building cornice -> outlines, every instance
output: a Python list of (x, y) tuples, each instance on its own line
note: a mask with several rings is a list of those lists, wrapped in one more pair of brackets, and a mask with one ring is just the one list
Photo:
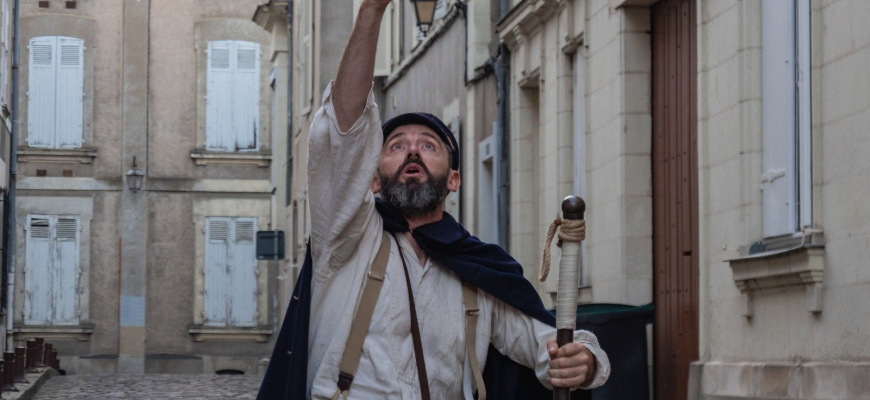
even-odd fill
[(566, 0), (523, 0), (514, 7), (496, 26), (496, 31), (501, 42), (506, 44), (510, 50), (514, 51), (523, 44), (528, 36), (539, 29), (540, 25), (560, 10), (565, 8)]

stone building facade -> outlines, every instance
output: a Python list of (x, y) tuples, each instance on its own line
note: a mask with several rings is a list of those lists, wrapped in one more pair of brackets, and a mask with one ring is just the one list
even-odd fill
[[(271, 88), (285, 84), (284, 75), (273, 73), (275, 51), (267, 51), (273, 38), (250, 18), (260, 1), (166, 1), (162, 0), (32, 1), (21, 1), (21, 78), (18, 195), (13, 334), (16, 343), (35, 336), (45, 337), (58, 347), (63, 366), (69, 373), (258, 373), (260, 359), (270, 354), (277, 324), (277, 268), (255, 258), (255, 232), (276, 229), (272, 180), (273, 128), (285, 129), (272, 121), (272, 108), (282, 106)], [(133, 184), (136, 176), (144, 178), (139, 188)]]
[[(579, 292), (582, 303), (654, 304), (656, 321), (650, 332), (650, 374), (656, 399), (811, 399), (870, 398), (867, 380), (870, 340), (866, 334), (867, 272), (866, 158), (861, 155), (869, 140), (859, 130), (869, 111), (866, 68), (870, 35), (858, 17), (867, 13), (865, 2), (854, 0), (504, 0), (500, 1), (440, 1), (436, 22), (424, 39), (417, 34), (410, 2), (393, 2), (382, 28), (374, 90), (383, 118), (414, 110), (432, 111), (453, 127), (462, 143), (462, 189), (446, 206), (471, 232), (506, 247), (522, 264), (547, 304), (552, 304), (558, 275), (537, 283), (543, 240), (550, 221), (558, 215), (561, 199), (572, 192), (587, 201), (587, 232)], [(286, 185), (288, 207), (282, 211), (295, 257), (287, 261), (285, 286), (298, 268), (307, 233), (305, 176), (307, 124), (325, 86), (332, 79), (358, 3), (293, 2), (291, 129), (288, 148), (288, 177), (275, 186)]]

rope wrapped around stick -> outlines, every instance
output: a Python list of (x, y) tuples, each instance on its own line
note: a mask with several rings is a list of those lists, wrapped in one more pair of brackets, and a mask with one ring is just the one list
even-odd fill
[(551, 244), (557, 230), (561, 226), (559, 233), (559, 239), (556, 246), (561, 247), (563, 242), (580, 242), (585, 240), (586, 226), (584, 219), (574, 220), (570, 219), (556, 218), (550, 225), (548, 231), (545, 245), (543, 249), (543, 261), (540, 271), (539, 280), (542, 282), (547, 279), (550, 269), (551, 261)]

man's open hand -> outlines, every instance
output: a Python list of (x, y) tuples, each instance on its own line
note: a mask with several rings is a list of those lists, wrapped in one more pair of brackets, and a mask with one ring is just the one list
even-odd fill
[(559, 348), (555, 339), (547, 342), (547, 347), (550, 358), (549, 365), (549, 375), (551, 384), (555, 387), (566, 387), (570, 388), (577, 387), (592, 380), (595, 374), (595, 358), (584, 344), (572, 342), (565, 345)]

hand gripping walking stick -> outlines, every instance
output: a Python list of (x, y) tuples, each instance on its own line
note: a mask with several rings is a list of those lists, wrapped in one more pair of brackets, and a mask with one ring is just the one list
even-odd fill
[[(578, 196), (567, 196), (562, 203), (563, 218), (558, 218), (550, 225), (543, 253), (544, 257), (539, 279), (544, 282), (549, 272), (551, 242), (558, 227), (562, 226), (557, 244), (561, 249), (561, 256), (557, 297), (556, 312), (557, 343), (559, 347), (572, 342), (576, 325), (576, 317), (580, 262), (581, 243), (585, 238), (585, 202)], [(553, 400), (568, 400), (570, 396), (570, 388), (554, 388), (553, 394)]]

